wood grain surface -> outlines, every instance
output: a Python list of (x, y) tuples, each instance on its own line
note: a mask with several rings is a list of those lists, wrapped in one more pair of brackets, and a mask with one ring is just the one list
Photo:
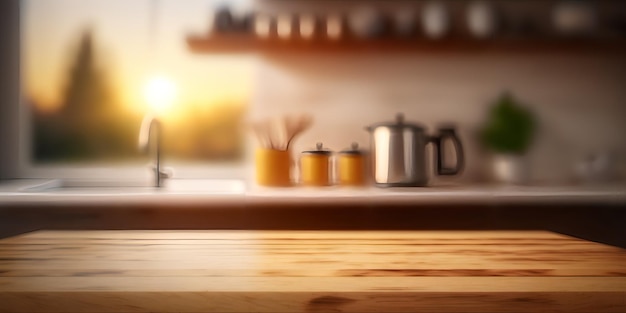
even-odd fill
[(0, 312), (626, 312), (626, 250), (543, 231), (41, 231), (0, 240)]

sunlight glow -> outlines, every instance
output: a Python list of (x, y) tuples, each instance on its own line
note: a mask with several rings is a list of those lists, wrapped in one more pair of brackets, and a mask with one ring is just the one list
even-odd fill
[(144, 87), (144, 98), (152, 111), (156, 113), (162, 113), (171, 108), (176, 97), (176, 86), (171, 80), (163, 76), (154, 76), (148, 80)]

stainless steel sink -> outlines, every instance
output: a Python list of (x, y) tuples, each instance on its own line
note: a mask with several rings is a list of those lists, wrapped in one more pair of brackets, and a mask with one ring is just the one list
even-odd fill
[(243, 181), (239, 180), (231, 180), (223, 179), (219, 180), (203, 179), (174, 179), (166, 180), (164, 186), (160, 188), (151, 186), (151, 182), (147, 180), (124, 181), (110, 180), (55, 179), (33, 185), (20, 189), (20, 192), (27, 193), (56, 194), (97, 195), (127, 195), (168, 194), (189, 195), (212, 194), (219, 195), (242, 194), (245, 192), (245, 185)]

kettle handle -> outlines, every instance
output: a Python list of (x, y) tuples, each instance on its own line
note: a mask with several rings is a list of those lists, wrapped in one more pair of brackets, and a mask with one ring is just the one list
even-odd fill
[[(463, 170), (465, 163), (464, 156), (463, 147), (458, 137), (454, 128), (440, 128), (439, 131), (439, 136), (431, 138), (432, 142), (436, 145), (436, 153), (437, 171), (437, 175), (456, 175)], [(454, 149), (456, 154), (456, 163), (454, 167), (444, 167), (443, 162), (445, 157), (445, 153), (443, 147), (443, 143), (447, 138), (451, 139), (454, 145)]]

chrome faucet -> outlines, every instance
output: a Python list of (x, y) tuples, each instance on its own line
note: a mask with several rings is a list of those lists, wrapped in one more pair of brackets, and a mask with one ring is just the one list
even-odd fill
[(155, 159), (153, 164), (151, 165), (151, 169), (154, 173), (155, 179), (154, 187), (162, 187), (163, 183), (163, 179), (167, 178), (171, 175), (161, 169), (161, 135), (162, 129), (160, 120), (151, 115), (146, 115), (141, 124), (139, 135), (139, 149), (145, 153), (150, 153), (150, 141), (153, 136)]

